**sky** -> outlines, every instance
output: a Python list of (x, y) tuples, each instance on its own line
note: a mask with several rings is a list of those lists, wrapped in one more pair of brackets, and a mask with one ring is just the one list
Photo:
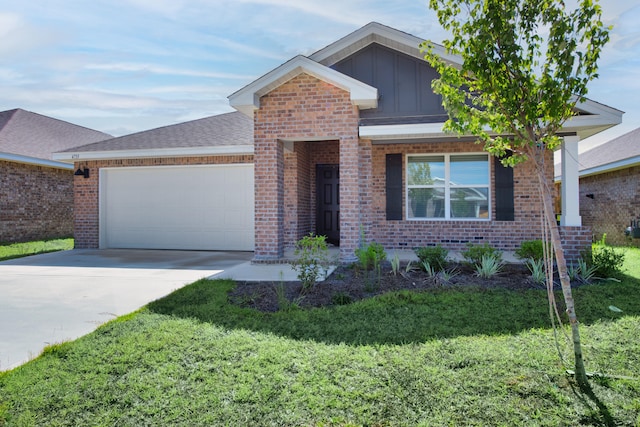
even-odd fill
[[(425, 0), (36, 0), (0, 0), (0, 111), (19, 108), (60, 119), (118, 136), (231, 111), (226, 97), (298, 54), (309, 55), (370, 22), (375, 21), (435, 42), (448, 38)], [(585, 141), (584, 148), (603, 142), (640, 126), (640, 0), (601, 0), (604, 24), (614, 26), (609, 44), (605, 46), (600, 62), (600, 78), (590, 84), (588, 98), (626, 112), (622, 124)]]

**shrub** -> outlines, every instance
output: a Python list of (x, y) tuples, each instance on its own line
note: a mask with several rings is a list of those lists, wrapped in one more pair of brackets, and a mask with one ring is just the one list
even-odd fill
[(414, 249), (415, 254), (416, 254), (420, 261), (420, 265), (428, 264), (430, 267), (439, 271), (445, 267), (448, 254), (448, 250), (438, 245), (434, 247), (422, 247)]
[(381, 244), (374, 242), (368, 244), (361, 248), (356, 249), (355, 253), (359, 261), (360, 266), (365, 270), (369, 270), (374, 269), (379, 270), (381, 263), (385, 261), (387, 258), (386, 252)]
[(542, 260), (544, 256), (543, 245), (542, 240), (530, 240), (528, 241), (523, 241), (520, 246), (515, 252), (515, 255), (519, 258), (524, 260), (531, 259), (537, 261)]
[(291, 263), (294, 270), (298, 273), (297, 277), (302, 283), (303, 290), (313, 287), (317, 282), (321, 274), (325, 276), (329, 266), (329, 254), (325, 236), (317, 236), (311, 233), (304, 237), (297, 242), (294, 253), (297, 259)]
[(490, 258), (494, 258), (497, 263), (502, 263), (502, 252), (488, 244), (476, 245), (472, 243), (467, 243), (467, 250), (463, 251), (462, 254), (466, 261), (473, 265), (477, 267), (481, 265), (483, 258), (487, 257)]
[(617, 251), (612, 247), (601, 245), (594, 245), (592, 251), (592, 265), (595, 270), (595, 275), (601, 278), (607, 278), (614, 277), (620, 274), (624, 261), (624, 253)]

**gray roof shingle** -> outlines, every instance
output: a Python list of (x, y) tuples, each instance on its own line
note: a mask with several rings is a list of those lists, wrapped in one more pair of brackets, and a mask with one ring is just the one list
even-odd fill
[(580, 154), (579, 158), (580, 170), (582, 171), (618, 162), (640, 156), (640, 128), (636, 129)]
[(252, 119), (239, 112), (232, 112), (153, 129), (98, 142), (73, 149), (65, 150), (63, 152), (93, 152), (156, 149), (225, 146), (231, 145), (253, 146), (253, 123)]
[(111, 135), (74, 124), (35, 113), (20, 109), (14, 109), (0, 112), (0, 152), (48, 160), (52, 160), (52, 153), (113, 137)]

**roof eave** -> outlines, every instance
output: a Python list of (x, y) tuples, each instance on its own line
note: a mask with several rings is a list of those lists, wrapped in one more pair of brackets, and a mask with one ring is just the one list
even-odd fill
[(53, 160), (42, 159), (33, 157), (9, 153), (0, 152), (0, 160), (32, 165), (41, 166), (60, 169), (71, 170), (73, 169), (73, 166), (66, 163)]
[(251, 117), (254, 111), (260, 108), (260, 98), (300, 74), (305, 73), (349, 92), (352, 103), (361, 109), (377, 108), (378, 93), (377, 89), (325, 66), (299, 55), (251, 83), (228, 97), (231, 106), (241, 112)]
[(204, 147), (185, 147), (154, 149), (114, 150), (109, 151), (67, 152), (54, 153), (53, 158), (60, 161), (70, 163), (85, 161), (144, 158), (181, 157), (214, 156), (241, 155), (253, 155), (253, 145), (228, 145), (226, 146)]

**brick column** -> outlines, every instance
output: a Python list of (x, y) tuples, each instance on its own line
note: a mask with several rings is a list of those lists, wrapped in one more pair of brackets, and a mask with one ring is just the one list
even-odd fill
[(254, 145), (255, 203), (255, 245), (254, 260), (259, 261), (277, 260), (284, 255), (284, 152), (283, 143), (274, 138), (270, 138), (256, 131)]
[(340, 251), (340, 257), (343, 262), (352, 261), (356, 259), (354, 251), (358, 247), (360, 235), (360, 205), (359, 201), (360, 197), (359, 164), (359, 141), (356, 136), (351, 135), (340, 138)]

